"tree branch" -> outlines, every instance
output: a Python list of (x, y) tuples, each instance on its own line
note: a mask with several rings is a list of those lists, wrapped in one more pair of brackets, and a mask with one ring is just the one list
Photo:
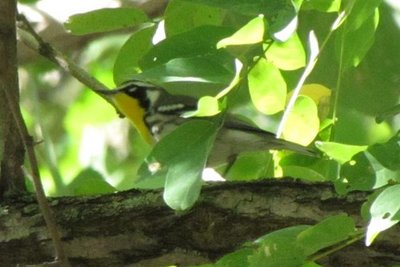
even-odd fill
[[(161, 191), (143, 191), (133, 190), (114, 194), (95, 197), (67, 198), (56, 198), (51, 202), (63, 234), (64, 246), (73, 266), (165, 266), (173, 264), (184, 266), (214, 261), (223, 255), (237, 249), (246, 242), (254, 240), (264, 234), (284, 227), (302, 224), (314, 224), (329, 216), (347, 213), (357, 222), (357, 226), (363, 226), (363, 221), (359, 215), (360, 208), (367, 198), (367, 193), (354, 192), (339, 198), (332, 187), (326, 184), (307, 184), (286, 180), (265, 180), (251, 183), (225, 183), (205, 187), (201, 197), (195, 207), (186, 213), (177, 213), (165, 206)], [(46, 237), (37, 207), (31, 200), (22, 200), (7, 205), (7, 215), (0, 214), (0, 225), (9, 225), (12, 221), (13, 227), (0, 229), (0, 240), (0, 249), (3, 253), (0, 262), (0, 266), (7, 266), (19, 263), (31, 264), (44, 261), (49, 258), (49, 241)], [(364, 242), (360, 241), (317, 261), (325, 266), (386, 266), (400, 262), (398, 241), (400, 237), (399, 227), (395, 227), (381, 235), (372, 247), (365, 247)], [(41, 247), (28, 247), (40, 241)]]

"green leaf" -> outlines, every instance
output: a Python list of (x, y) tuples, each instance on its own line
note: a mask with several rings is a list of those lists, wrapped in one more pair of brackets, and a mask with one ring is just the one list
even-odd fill
[(209, 96), (203, 96), (205, 97), (200, 98), (198, 102), (197, 109), (194, 111), (186, 112), (184, 115), (185, 118), (196, 116), (201, 117), (208, 116), (212, 116), (216, 115), (221, 111), (219, 103), (217, 98)]
[(364, 151), (369, 147), (367, 146), (362, 146), (350, 145), (332, 142), (326, 142), (317, 141), (315, 144), (317, 148), (326, 154), (331, 158), (337, 161), (341, 164), (343, 164), (351, 160), (352, 157), (356, 154), (360, 152)]
[(224, 11), (220, 8), (192, 3), (187, 1), (177, 0), (169, 1), (169, 2), (164, 14), (165, 22), (165, 29), (167, 37), (185, 32), (197, 27), (205, 25), (214, 25), (218, 26), (222, 23), (224, 16)]
[(229, 93), (232, 89), (239, 85), (240, 81), (240, 74), (243, 67), (243, 66), (242, 62), (237, 59), (235, 59), (235, 74), (228, 86), (227, 86), (218, 93), (216, 97), (219, 99), (223, 97)]
[(399, 213), (400, 209), (400, 185), (395, 185), (389, 187), (382, 191), (372, 204), (370, 209), (371, 219), (367, 229), (366, 242), (367, 247), (372, 243), (379, 233), (389, 228), (398, 223), (400, 219)]
[(299, 68), (304, 67), (306, 63), (306, 57), (304, 48), (297, 34), (293, 34), (291, 38), (284, 42), (275, 41), (267, 50), (265, 54), (268, 60), (272, 62), (277, 68), (284, 70), (295, 70)]
[(108, 183), (107, 183), (102, 175), (96, 171), (90, 168), (81, 171), (73, 180), (68, 186), (67, 190), (70, 194), (75, 196), (78, 195), (87, 195), (102, 194), (111, 193), (116, 191), (116, 189)]
[(274, 171), (274, 161), (271, 153), (265, 151), (261, 152), (257, 151), (251, 152), (243, 153), (236, 158), (234, 164), (230, 168), (227, 174), (227, 179), (231, 181), (246, 181), (256, 179), (262, 177), (273, 177)]
[[(300, 92), (303, 86), (306, 79), (313, 69), (315, 65), (316, 60), (319, 53), (319, 48), (318, 41), (313, 31), (310, 31), (308, 40), (309, 50), (309, 54), (307, 64), (291, 95), (290, 99), (284, 112), (278, 128), (276, 134), (278, 138), (283, 137), (283, 133), (287, 127), (287, 123), (290, 117), (295, 118), (290, 114), (296, 115), (296, 113), (291, 113), (294, 107), (298, 101)], [(299, 115), (308, 108), (312, 110), (311, 104), (307, 104), (308, 100), (301, 100), (300, 104), (297, 104), (298, 106)], [(316, 124), (316, 119), (310, 122), (314, 127)], [(306, 140), (302, 141), (301, 140), (301, 144), (306, 144)], [(310, 137), (310, 135), (307, 136)]]
[(228, 267), (226, 266), (233, 267), (243, 267), (248, 266), (248, 257), (252, 254), (253, 250), (246, 248), (242, 249), (240, 249), (234, 252), (225, 255), (215, 263), (214, 267)]
[(356, 230), (354, 220), (350, 217), (346, 215), (335, 215), (327, 218), (315, 225), (305, 230), (298, 235), (297, 240), (304, 249), (306, 255), (309, 256), (315, 253), (324, 248), (331, 246), (347, 239), (353, 234), (354, 234)]
[(229, 46), (254, 44), (259, 43), (263, 41), (264, 33), (264, 24), (265, 24), (263, 15), (260, 15), (250, 21), (232, 35), (219, 41), (217, 44), (217, 48), (223, 48)]
[(248, 15), (255, 15), (262, 14), (266, 15), (271, 18), (276, 16), (278, 12), (286, 7), (291, 5), (291, 1), (283, 0), (264, 0), (254, 1), (232, 0), (228, 1), (224, 0), (186, 0), (184, 1), (195, 3), (212, 6), (228, 10), (236, 13)]
[(375, 39), (375, 32), (377, 28), (379, 20), (379, 13), (377, 9), (376, 12), (371, 14), (371, 16), (366, 20), (359, 27), (354, 30), (350, 30), (351, 28), (347, 22), (344, 28), (341, 29), (336, 40), (336, 54), (339, 61), (341, 61), (344, 69), (352, 67), (357, 67), (365, 56), (368, 51), (372, 45)]
[[(287, 4), (283, 9), (279, 11), (276, 18), (273, 22), (270, 27), (270, 31), (274, 40), (282, 42), (286, 41), (295, 33), (297, 29), (298, 22), (297, 11), (299, 9), (292, 4)], [(298, 1), (301, 2), (303, 1)]]
[(249, 258), (250, 266), (255, 266), (273, 267), (277, 266), (284, 267), (301, 266), (306, 258), (302, 247), (297, 242), (297, 238), (298, 234), (307, 229), (309, 226), (299, 225), (275, 231), (262, 237), (255, 242), (259, 247)]
[[(143, 58), (140, 63), (141, 68), (144, 70), (165, 64), (172, 59), (181, 58), (186, 58), (202, 56), (206, 56), (210, 54), (216, 54), (217, 52), (216, 43), (221, 39), (231, 34), (232, 30), (225, 27), (207, 25), (198, 27), (186, 32), (169, 37), (160, 42), (151, 49)], [(220, 55), (225, 51), (219, 51)]]
[(307, 9), (313, 9), (324, 12), (337, 12), (341, 9), (340, 8), (342, 0), (307, 0), (309, 1), (305, 1), (302, 7), (302, 8)]
[(377, 144), (369, 147), (368, 150), (377, 160), (381, 164), (386, 168), (393, 170), (400, 170), (400, 130), (398, 133), (387, 142), (383, 144)]
[(379, 113), (376, 117), (376, 121), (377, 123), (381, 123), (385, 120), (397, 115), (400, 114), (400, 104), (398, 104), (385, 110)]
[(361, 209), (361, 213), (362, 219), (366, 221), (370, 221), (371, 219), (371, 217), (370, 210), (373, 203), (382, 191), (386, 189), (385, 188), (382, 188), (375, 190), (370, 194), (368, 195), (367, 200), (362, 205)]
[(322, 182), (326, 181), (326, 178), (320, 173), (308, 167), (299, 166), (293, 165), (290, 165), (286, 166), (282, 166), (283, 177), (292, 177), (304, 180), (305, 181), (318, 182)]
[(314, 101), (310, 97), (301, 95), (296, 100), (295, 104), (290, 112), (288, 117), (284, 128), (282, 133), (282, 137), (286, 140), (307, 146), (314, 140), (319, 131), (319, 124), (318, 109)]
[(115, 84), (120, 84), (127, 80), (131, 79), (132, 75), (140, 72), (139, 61), (146, 53), (152, 46), (152, 38), (154, 34), (155, 30), (154, 24), (153, 26), (141, 29), (137, 31), (128, 39), (120, 50), (118, 54), (115, 62), (113, 71)]
[(304, 263), (301, 267), (322, 267), (322, 266), (314, 262), (308, 262)]
[(302, 1), (300, 0), (296, 1), (286, 0), (264, 0), (254, 1), (232, 0), (228, 1), (224, 0), (186, 0), (184, 1), (212, 6), (231, 11), (235, 13), (243, 14), (249, 16), (256, 16), (263, 14), (267, 20), (270, 26), (269, 30), (275, 40), (285, 41), (296, 31), (297, 25), (297, 11)]
[(179, 211), (183, 211), (191, 208), (199, 197), (202, 184), (201, 176), (206, 162), (207, 154), (200, 148), (196, 147), (191, 152), (199, 154), (193, 155), (186, 153), (185, 157), (191, 157), (190, 160), (183, 161), (183, 160), (172, 167), (170, 167), (167, 174), (163, 197), (166, 204), (173, 209)]
[[(212, 54), (205, 56), (200, 56), (185, 58), (179, 58), (173, 59), (166, 63), (153, 68), (144, 70), (142, 73), (135, 75), (131, 78), (148, 81), (161, 86), (167, 89), (167, 91), (173, 94), (182, 94), (196, 97), (208, 95), (213, 95), (217, 94), (219, 90), (212, 89), (212, 84), (219, 88), (230, 83), (230, 82), (234, 76), (234, 65), (233, 58), (229, 57), (226, 53), (220, 54), (218, 51), (216, 54)], [(169, 89), (170, 84), (176, 84), (182, 88), (182, 91), (174, 91)], [(201, 90), (196, 88), (196, 84), (203, 85)]]
[(382, 4), (383, 0), (371, 0), (367, 1), (363, 0), (352, 0), (347, 3), (345, 10), (350, 13), (346, 20), (346, 28), (350, 31), (354, 31), (358, 29), (374, 16), (373, 14), (377, 12), (377, 8)]
[(205, 120), (198, 119), (188, 121), (166, 136), (156, 145), (139, 170), (142, 185), (145, 179), (153, 180), (156, 179), (160, 181), (163, 177), (165, 180), (164, 199), (167, 205), (176, 210), (185, 210), (191, 207), (198, 198), (202, 184), (201, 175), (216, 134), (220, 126), (220, 120)]
[(282, 169), (282, 177), (293, 177), (301, 179), (305, 181), (318, 182), (327, 181), (331, 179), (329, 171), (332, 165), (337, 166), (337, 162), (330, 160), (326, 158), (318, 157), (312, 157), (296, 154), (291, 153), (286, 155), (279, 161), (279, 165)]
[(76, 35), (81, 35), (93, 33), (110, 31), (134, 26), (148, 21), (146, 14), (142, 10), (134, 8), (105, 8), (81, 14), (73, 15), (69, 19), (65, 24), (66, 29), (72, 33)]
[(287, 91), (286, 83), (282, 76), (280, 72), (274, 65), (263, 58), (260, 58), (254, 67), (250, 71), (248, 75), (248, 83), (251, 99), (256, 108), (261, 112), (268, 115), (274, 114), (280, 111), (282, 111), (286, 103), (286, 99)]
[(400, 170), (394, 171), (384, 167), (372, 154), (367, 151), (366, 152), (362, 152), (354, 156), (351, 161), (343, 165), (341, 169), (341, 177), (342, 181), (346, 183), (348, 190), (369, 190), (378, 188), (386, 185), (394, 181), (400, 182)]

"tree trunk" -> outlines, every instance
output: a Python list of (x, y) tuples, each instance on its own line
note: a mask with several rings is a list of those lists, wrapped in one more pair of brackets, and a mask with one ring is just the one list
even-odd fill
[[(69, 197), (52, 199), (51, 203), (62, 233), (65, 250), (73, 266), (165, 266), (173, 264), (183, 266), (211, 262), (225, 254), (239, 248), (243, 244), (271, 231), (298, 224), (314, 224), (326, 217), (344, 212), (353, 217), (360, 227), (364, 224), (359, 215), (361, 205), (366, 199), (367, 193), (355, 192), (343, 197), (338, 197), (331, 186), (324, 184), (306, 184), (284, 179), (282, 180), (267, 180), (249, 183), (223, 183), (206, 186), (197, 204), (190, 211), (177, 213), (164, 205), (161, 191), (143, 191), (133, 190), (105, 196), (73, 198)], [(0, 217), (0, 266), (12, 266), (16, 264), (35, 264), (53, 260), (51, 254), (53, 250), (39, 209), (32, 197), (2, 203)], [(400, 262), (400, 232), (397, 226), (381, 235), (371, 247), (367, 248), (361, 241), (323, 259), (320, 263), (326, 266), (386, 266)]]
[(19, 92), (17, 67), (16, 44), (16, 0), (2, 0), (0, 3), (0, 159), (1, 163), (0, 168), (0, 198), (5, 194), (15, 194), (24, 191), (24, 176), (21, 167), (24, 161), (24, 146), (17, 128), (16, 124), (9, 107), (10, 104), (8, 99), (12, 99), (18, 107)]

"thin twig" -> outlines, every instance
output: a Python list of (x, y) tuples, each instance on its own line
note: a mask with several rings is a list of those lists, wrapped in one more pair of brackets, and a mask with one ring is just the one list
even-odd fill
[(56, 254), (55, 259), (64, 267), (69, 267), (70, 265), (68, 259), (65, 254), (63, 248), (60, 235), (58, 231), (56, 223), (50, 207), (47, 201), (41, 181), (37, 160), (33, 147), (33, 142), (32, 138), (29, 134), (21, 113), (18, 107), (18, 102), (4, 85), (1, 85), (1, 88), (4, 92), (9, 109), (16, 124), (18, 132), (27, 152), (28, 159), (30, 163), (33, 183), (35, 188), (36, 197), (50, 235), (54, 245)]
[(109, 90), (105, 85), (93, 77), (89, 74), (82, 68), (59, 51), (41, 38), (32, 27), (29, 22), (24, 15), (20, 14), (17, 17), (17, 24), (19, 37), (22, 42), (30, 48), (34, 50), (39, 54), (48, 59), (59, 66), (63, 70), (70, 74), (95, 93), (101, 97), (109, 103), (115, 107), (114, 103), (103, 93)]

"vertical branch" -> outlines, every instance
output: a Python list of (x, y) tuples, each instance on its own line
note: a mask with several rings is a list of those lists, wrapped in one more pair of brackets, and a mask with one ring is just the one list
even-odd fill
[(15, 25), (16, 11), (16, 0), (1, 0), (0, 5), (0, 82), (4, 90), (0, 90), (0, 158), (1, 162), (0, 181), (0, 197), (17, 194), (25, 191), (24, 176), (21, 167), (24, 161), (24, 145), (18, 133), (17, 126), (10, 113), (7, 109), (7, 105), (5, 95), (6, 90), (14, 99), (19, 99), (17, 67), (16, 44), (16, 29)]
[[(69, 263), (62, 246), (61, 240), (54, 217), (46, 198), (43, 187), (41, 183), (40, 175), (37, 161), (33, 147), (33, 141), (29, 134), (16, 100), (10, 92), (6, 90), (6, 88), (0, 81), (0, 92), (4, 93), (6, 102), (10, 113), (13, 119), (12, 122), (16, 125), (17, 133), (23, 143), (23, 145), (27, 152), (28, 159), (30, 163), (31, 167), (33, 184), (35, 188), (36, 196), (40, 209), (45, 221), (51, 238), (55, 247), (56, 254), (55, 256), (56, 260), (59, 260), (62, 267), (70, 267)], [(19, 166), (20, 170), (21, 166)]]
[(56, 259), (60, 260), (60, 265), (64, 267), (70, 266), (62, 248), (61, 239), (57, 229), (56, 223), (49, 206), (40, 180), (38, 167), (33, 147), (32, 141), (29, 135), (20, 110), (18, 105), (19, 101), (19, 92), (17, 68), (16, 43), (16, 0), (2, 0), (0, 3), (0, 105), (0, 145), (1, 149), (0, 196), (7, 194), (14, 194), (25, 190), (24, 183), (24, 176), (21, 167), (24, 161), (24, 152), (27, 151), (29, 161), (31, 165), (33, 181), (35, 187), (37, 199), (48, 229), (56, 250)]

